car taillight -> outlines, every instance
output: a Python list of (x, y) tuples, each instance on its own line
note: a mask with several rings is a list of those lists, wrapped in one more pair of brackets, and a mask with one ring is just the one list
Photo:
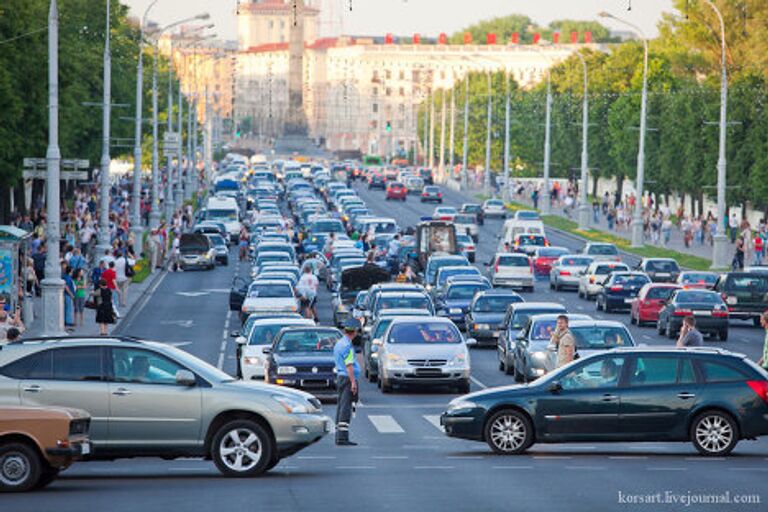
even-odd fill
[(688, 309), (677, 309), (673, 312), (673, 316), (681, 316), (683, 317), (692, 315), (692, 310)]
[(529, 257), (529, 265), (531, 273), (534, 273), (534, 267), (533, 262)]
[(559, 273), (559, 275), (564, 276), (570, 276), (571, 274), (570, 272), (565, 270), (561, 270)]
[(596, 280), (595, 276), (590, 276), (589, 280), (590, 284), (594, 284), (596, 281)]
[(498, 260), (497, 260), (494, 267), (494, 272), (497, 273), (498, 273), (499, 269), (499, 264)]
[(423, 196), (421, 197), (427, 197), (428, 195), (428, 193), (427, 192), (423, 192), (421, 195)]
[(765, 402), (768, 404), (768, 381), (763, 380), (761, 381), (747, 381), (747, 383), (752, 390)]
[(442, 197), (442, 193), (439, 192), (437, 195), (437, 197)]

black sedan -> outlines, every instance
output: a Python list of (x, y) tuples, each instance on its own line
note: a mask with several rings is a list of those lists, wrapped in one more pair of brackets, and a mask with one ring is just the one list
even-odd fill
[(618, 349), (577, 360), (529, 384), (486, 389), (459, 397), (451, 401), (446, 412), (440, 416), (447, 436), (485, 442), (496, 454), (521, 454), (534, 443), (593, 442), (691, 442), (701, 455), (724, 456), (732, 451), (740, 439), (753, 439), (768, 434), (768, 373), (743, 356), (725, 351), (661, 349)]
[(684, 289), (674, 292), (660, 312), (657, 324), (658, 334), (664, 334), (671, 339), (675, 339), (679, 332), (685, 317), (692, 316), (696, 319), (696, 329), (703, 334), (710, 334), (717, 337), (722, 341), (727, 341), (728, 335), (729, 315), (727, 305), (719, 294), (713, 291), (697, 289)]
[(467, 213), (476, 215), (478, 225), (484, 225), (484, 213), (482, 209), (482, 205), (477, 203), (463, 203), (460, 209), (460, 213)]
[(501, 289), (481, 291), (475, 295), (467, 313), (465, 321), (467, 337), (476, 339), (478, 344), (489, 343), (494, 347), (501, 333), (507, 309), (510, 304), (524, 302), (523, 298), (513, 291)]
[(672, 283), (676, 282), (681, 270), (676, 260), (669, 258), (644, 258), (640, 263), (636, 270), (646, 273), (653, 282), (665, 282)]
[(335, 328), (313, 327), (292, 327), (281, 330), (276, 336), (271, 347), (268, 351), (267, 368), (267, 379), (269, 383), (297, 388), (311, 392), (316, 395), (329, 394), (335, 393), (336, 387), (335, 381), (333, 348), (336, 342), (340, 340), (342, 336), (341, 332)]
[(626, 310), (631, 309), (632, 302), (634, 301), (642, 287), (652, 281), (646, 274), (638, 272), (613, 272), (608, 278), (601, 289), (596, 296), (596, 306), (597, 310), (601, 309), (607, 313), (616, 310)]

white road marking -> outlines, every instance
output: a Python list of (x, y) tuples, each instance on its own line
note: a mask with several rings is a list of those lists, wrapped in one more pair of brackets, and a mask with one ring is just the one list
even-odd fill
[(408, 456), (402, 455), (395, 455), (391, 456), (373, 456), (372, 459), (377, 460), (404, 460), (409, 458)]
[(190, 328), (193, 326), (194, 322), (193, 320), (167, 320), (159, 322), (163, 325), (172, 325), (185, 328)]
[(229, 329), (231, 318), (231, 310), (228, 310), (226, 314), (224, 326), (222, 334), (222, 340), (220, 348), (220, 352), (218, 358), (217, 364), (217, 368), (221, 370), (223, 367), (229, 334)]
[(482, 456), (447, 456), (446, 459), (451, 460), (483, 460), (486, 458)]
[(768, 471), (768, 468), (754, 467), (756, 468), (728, 468), (728, 470), (735, 471), (757, 471), (764, 472)]
[(488, 387), (476, 378), (474, 376), (470, 376), (470, 380), (482, 389), (486, 389)]
[(328, 460), (335, 459), (338, 457), (334, 456), (297, 456), (297, 459), (312, 460)]
[(392, 416), (388, 415), (369, 415), (368, 418), (380, 434), (381, 433), (386, 434), (401, 433), (405, 433), (402, 428)]
[(567, 459), (571, 459), (574, 457), (569, 456), (547, 455), (542, 455), (538, 456), (533, 456), (533, 459), (540, 460), (552, 460)]
[(609, 456), (609, 459), (614, 460), (645, 460), (649, 458), (646, 456)]
[(374, 470), (377, 468), (374, 466), (336, 466), (336, 469), (343, 470)]
[(450, 470), (454, 469), (454, 466), (414, 466), (413, 469), (418, 470)]
[(533, 466), (527, 465), (518, 465), (516, 466), (492, 466), (492, 469), (497, 470), (508, 470), (506, 469), (515, 470), (528, 470), (533, 469)]
[(687, 471), (687, 468), (671, 467), (647, 467), (646, 469), (650, 471)]
[(190, 345), (194, 342), (186, 341), (188, 342), (177, 342), (165, 343), (167, 344), (176, 347), (181, 347)]
[(607, 468), (604, 466), (565, 466), (565, 469), (572, 470), (604, 470)]
[(440, 423), (440, 415), (423, 415), (422, 417), (432, 425), (436, 428), (441, 431), (445, 431)]
[(204, 296), (209, 294), (208, 292), (198, 291), (192, 291), (190, 292), (176, 292), (176, 296), (177, 295), (190, 298)]

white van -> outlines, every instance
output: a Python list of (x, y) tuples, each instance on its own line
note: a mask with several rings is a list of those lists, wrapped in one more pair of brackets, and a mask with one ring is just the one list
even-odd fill
[(530, 234), (545, 235), (544, 223), (540, 220), (520, 220), (512, 218), (505, 221), (503, 228), (502, 235), (499, 242), (499, 252), (503, 252), (505, 243), (512, 245), (514, 241), (515, 236), (519, 234)]
[(225, 226), (228, 234), (232, 241), (237, 241), (241, 227), (240, 218), (240, 211), (236, 199), (231, 197), (226, 197), (217, 196), (208, 199), (205, 216), (205, 220), (222, 222)]

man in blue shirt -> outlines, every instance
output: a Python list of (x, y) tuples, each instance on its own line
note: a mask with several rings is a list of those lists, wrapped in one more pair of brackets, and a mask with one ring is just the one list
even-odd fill
[(349, 440), (349, 431), (353, 402), (357, 403), (358, 391), (358, 381), (360, 370), (352, 341), (355, 337), (359, 328), (359, 322), (353, 318), (349, 318), (344, 325), (344, 336), (334, 345), (334, 355), (338, 394), (336, 420), (336, 444), (340, 446), (354, 446), (358, 444)]

